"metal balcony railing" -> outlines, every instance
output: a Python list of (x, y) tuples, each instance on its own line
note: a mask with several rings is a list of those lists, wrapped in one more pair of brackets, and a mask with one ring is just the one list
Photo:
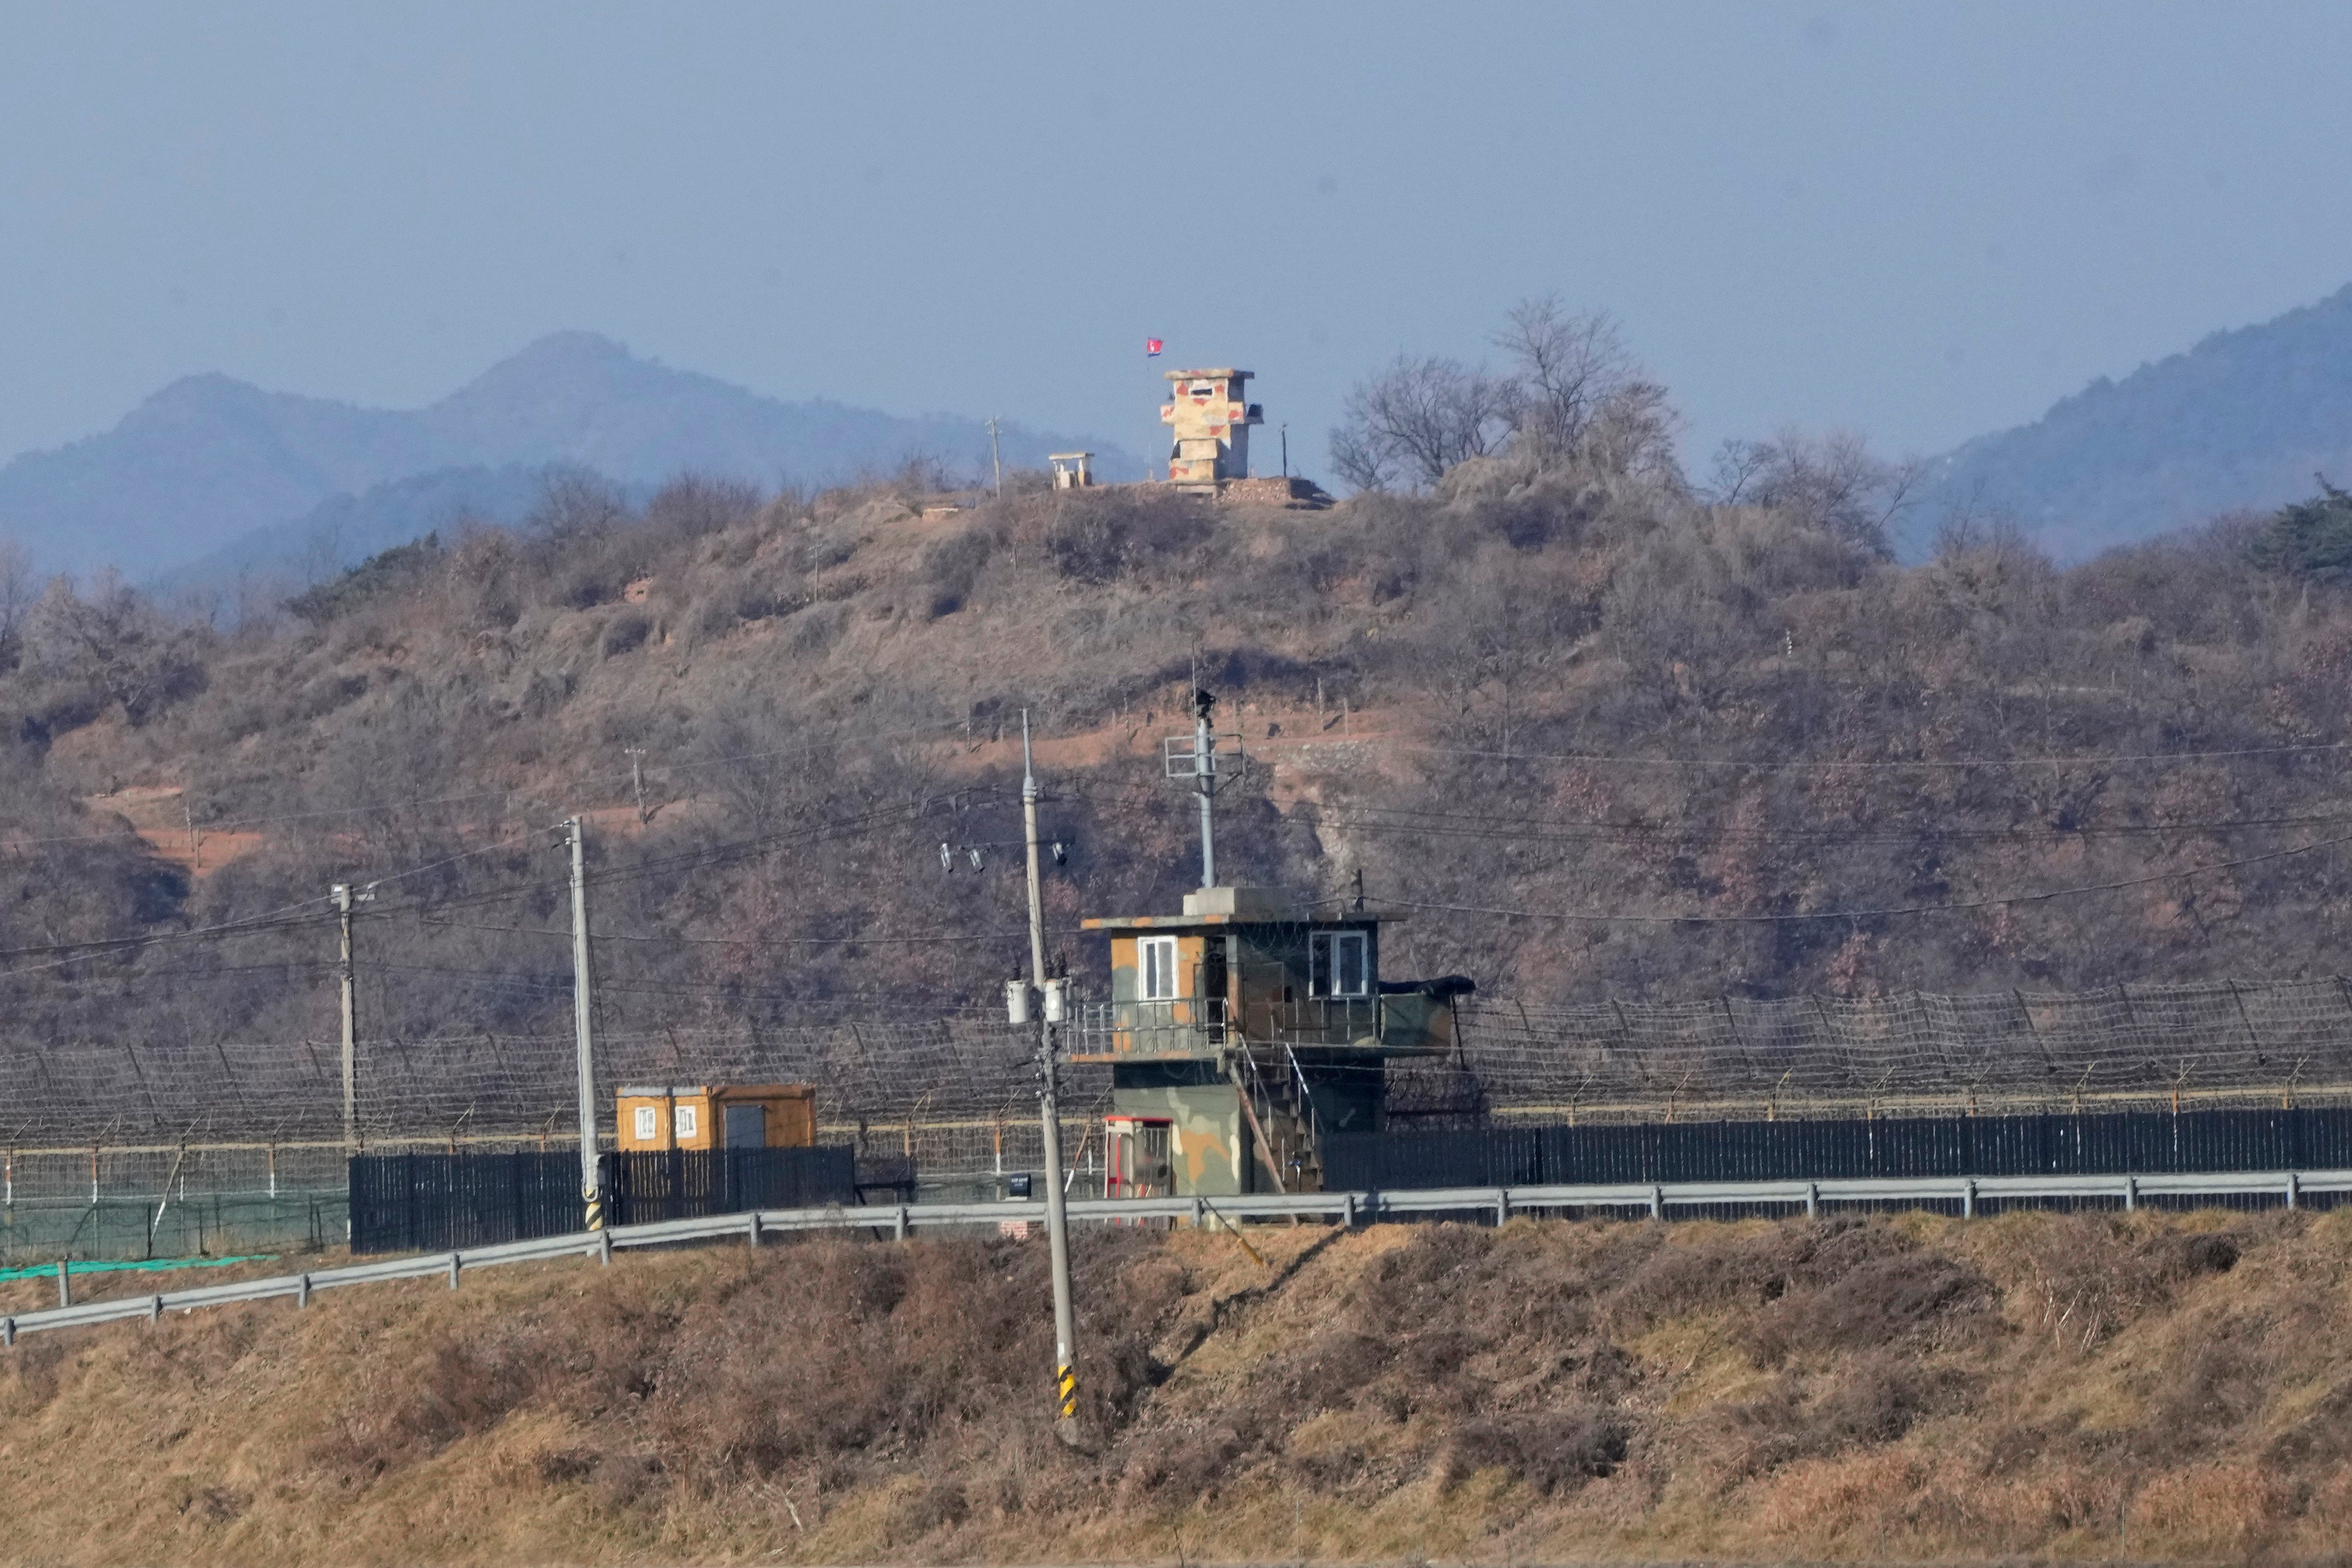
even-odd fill
[(1254, 1000), (1230, 1015), (1225, 997), (1192, 995), (1158, 1000), (1087, 1003), (1074, 1007), (1073, 1050), (1087, 1055), (1212, 1056), (1230, 1042), (1276, 1045), (1292, 1048), (1337, 1047), (1419, 1049), (1449, 1044), (1452, 1033), (1434, 1034), (1432, 1024), (1444, 1005), (1414, 994), (1306, 998), (1286, 1002)]
[(1285, 1003), (1264, 1003), (1244, 1008), (1244, 1023), (1248, 1037), (1289, 1046), (1348, 1046), (1382, 1042), (1386, 1034), (1386, 1015), (1381, 996), (1367, 994), (1343, 997), (1313, 997)]
[(1074, 1049), (1080, 1054), (1133, 1054), (1148, 1056), (1209, 1056), (1227, 1041), (1226, 998), (1192, 996), (1162, 999), (1081, 1004), (1075, 1011)]

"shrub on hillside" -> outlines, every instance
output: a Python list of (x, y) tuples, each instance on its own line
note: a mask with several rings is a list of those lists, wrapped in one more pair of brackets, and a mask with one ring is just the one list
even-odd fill
[(415, 541), (383, 551), (335, 577), (287, 600), (284, 607), (298, 618), (314, 626), (324, 625), (360, 607), (404, 591), (413, 591), (427, 581), (442, 563), (443, 552), (437, 531)]
[(2319, 475), (2320, 495), (2280, 509), (2250, 543), (2249, 555), (2258, 566), (2308, 581), (2338, 584), (2352, 584), (2352, 494), (2338, 489)]
[(1207, 503), (1173, 490), (1151, 487), (1126, 487), (1055, 496), (1045, 535), (1045, 554), (1063, 577), (1087, 584), (1108, 584), (1195, 550), (1213, 534), (1215, 521)]
[(964, 605), (982, 569), (986, 566), (996, 544), (993, 535), (982, 527), (968, 527), (925, 547), (920, 563), (920, 574), (931, 590), (929, 612), (933, 618), (955, 613)]

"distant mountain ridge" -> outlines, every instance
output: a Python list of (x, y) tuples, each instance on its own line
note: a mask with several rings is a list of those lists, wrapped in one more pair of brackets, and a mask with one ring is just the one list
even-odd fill
[[(344, 532), (374, 538), (422, 506), (499, 515), (510, 505), (517, 473), (559, 465), (591, 468), (625, 486), (655, 485), (682, 470), (761, 482), (829, 483), (924, 456), (969, 469), (988, 452), (984, 423), (953, 416), (899, 416), (823, 401), (785, 402), (632, 355), (622, 344), (593, 333), (566, 331), (539, 340), (439, 401), (415, 411), (383, 410), (267, 390), (215, 374), (182, 378), (155, 394), (109, 431), (54, 449), (23, 455), (0, 468), (0, 532), (21, 541), (44, 570), (84, 573), (111, 563), (137, 579), (173, 579), (209, 557), (257, 564), (275, 542), (298, 552), (318, 542), (297, 526), (323, 506)], [(1141, 478), (1142, 462), (1106, 442), (1032, 432), (1007, 423), (1000, 431), (1006, 463), (1041, 468), (1047, 452), (1088, 445), (1105, 478)], [(426, 480), (425, 500), (398, 490), (404, 482)]]
[[(251, 587), (267, 599), (317, 584), (375, 554), (440, 531), (446, 541), (468, 522), (511, 525), (523, 521), (544, 493), (551, 472), (582, 473), (580, 468), (513, 465), (494, 469), (478, 466), (439, 469), (331, 496), (296, 519), (254, 530), (192, 561), (142, 575), (145, 586), (161, 593)], [(635, 501), (646, 500), (651, 486), (622, 487)]]
[(2326, 299), (2260, 324), (2211, 334), (2189, 350), (2141, 368), (2117, 382), (2101, 378), (2030, 425), (1975, 438), (1932, 463), (1914, 510), (1906, 554), (1923, 555), (1937, 524), (1958, 512), (2009, 516), (2033, 531), (2061, 559), (2075, 560), (2242, 508), (2272, 509), (2315, 492), (2315, 471), (2341, 482), (2352, 473), (2352, 285)]

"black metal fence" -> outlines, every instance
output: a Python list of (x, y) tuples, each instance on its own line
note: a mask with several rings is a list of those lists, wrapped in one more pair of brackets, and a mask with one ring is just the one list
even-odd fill
[(347, 1162), (351, 1247), (354, 1253), (451, 1249), (493, 1245), (581, 1229), (584, 1223), (581, 1163), (575, 1153), (516, 1152), (449, 1154), (416, 1153), (356, 1156)]
[[(353, 1253), (462, 1249), (582, 1230), (586, 1223), (577, 1154), (520, 1152), (512, 1153), (404, 1154), (353, 1157), (349, 1163), (350, 1234)], [(606, 1155), (600, 1160), (606, 1224), (633, 1224), (764, 1208), (856, 1203), (852, 1150), (846, 1145), (807, 1148), (663, 1152)]]
[(2312, 1170), (2352, 1167), (2352, 1107), (1844, 1120), (1500, 1126), (1453, 1131), (1330, 1135), (1325, 1142), (1324, 1179), (1328, 1188), (1368, 1190), (1465, 1186), (1905, 1177)]
[(857, 1203), (854, 1150), (846, 1144), (797, 1148), (624, 1152), (603, 1157), (608, 1223), (623, 1225), (649, 1223), (751, 1210)]

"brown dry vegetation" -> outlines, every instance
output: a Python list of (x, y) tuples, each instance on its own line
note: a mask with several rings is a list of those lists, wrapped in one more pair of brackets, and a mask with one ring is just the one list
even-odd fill
[(339, 1292), (305, 1314), (280, 1304), (27, 1341), (0, 1365), (0, 1555), (20, 1562), (988, 1561), (1757, 1559), (2285, 1559), (2331, 1554), (2352, 1530), (2352, 1215), (2143, 1215), (1683, 1225), (1553, 1222), (1257, 1232), (1263, 1268), (1223, 1236), (1087, 1233), (1077, 1245), (1089, 1453), (1065, 1453), (1048, 1436), (1041, 1247), (1003, 1241), (823, 1242), (484, 1272), (456, 1293), (427, 1284)]
[[(1900, 568), (1801, 486), (1748, 484), (1735, 505), (1591, 455), (1473, 458), (1425, 496), (1366, 495), (1321, 513), (1211, 507), (1147, 488), (1018, 494), (942, 516), (922, 475), (807, 498), (680, 480), (639, 512), (567, 481), (526, 530), (480, 530), (390, 554), (277, 615), (224, 628), (179, 621), (107, 584), (54, 588), (0, 647), (0, 773), (9, 855), (0, 862), (0, 942), (14, 950), (155, 934), (279, 910), (324, 888), (502, 844), (398, 885), (408, 915), (373, 910), (362, 1003), (373, 1029), (404, 1037), (557, 1029), (567, 1003), (555, 868), (533, 829), (586, 809), (600, 869), (631, 873), (598, 896), (603, 929), (662, 940), (613, 944), (602, 963), (609, 1023), (645, 1030), (888, 1005), (929, 1015), (981, 998), (1023, 953), (1008, 723), (1027, 706), (1047, 739), (1048, 832), (1073, 847), (1048, 884), (1051, 918), (1170, 905), (1192, 880), (1188, 808), (1160, 776), (1157, 739), (1178, 725), (1196, 658), (1260, 765), (1225, 801), (1223, 865), (1238, 877), (1339, 893), (1360, 869), (1374, 898), (1543, 911), (1799, 916), (1958, 901), (1960, 912), (1748, 924), (1570, 924), (1433, 913), (1400, 929), (1400, 963), (1523, 1000), (1895, 988), (2084, 988), (2126, 981), (2333, 973), (2351, 914), (2336, 850), (2262, 857), (2341, 834), (2347, 813), (2337, 755), (2263, 753), (2158, 766), (2117, 758), (2336, 741), (2346, 731), (2352, 608), (2341, 587), (2257, 563), (2238, 524), (2061, 569), (1999, 529), (1956, 526), (1931, 563)], [(320, 918), (191, 963), (184, 949), (125, 950), (8, 980), (11, 1014), (41, 1038), (138, 1037), (161, 1051), (332, 1035), (331, 923)], [(446, 928), (413, 919), (415, 904), (482, 898), (538, 884)], [(184, 805), (214, 838), (201, 879), (172, 826)], [(940, 873), (940, 843), (992, 846), (985, 870)], [(650, 826), (636, 822), (625, 746), (651, 764)], [(1988, 898), (2113, 880), (2119, 890), (2019, 905)], [(1712, 767), (1561, 760), (1582, 754), (1736, 761)], [(968, 936), (907, 948), (849, 941), (891, 931)], [(1867, 765), (1753, 770), (1777, 759)], [(2007, 759), (2108, 757), (2021, 769)]]

